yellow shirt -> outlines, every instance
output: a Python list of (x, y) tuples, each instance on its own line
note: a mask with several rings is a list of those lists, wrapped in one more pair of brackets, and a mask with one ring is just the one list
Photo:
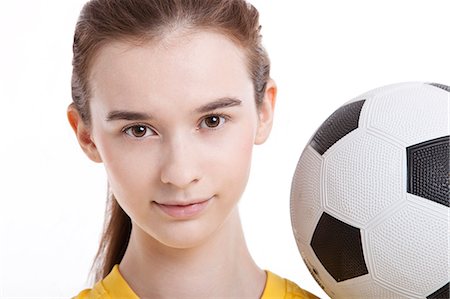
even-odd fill
[[(97, 282), (93, 288), (84, 290), (77, 295), (74, 299), (117, 299), (121, 298), (125, 299), (139, 299), (139, 298), (128, 285), (127, 283), (119, 271), (118, 265), (115, 265), (111, 272), (101, 281)], [(293, 282), (282, 278), (266, 270), (267, 276), (266, 284), (261, 299), (316, 299), (317, 297), (299, 287)]]

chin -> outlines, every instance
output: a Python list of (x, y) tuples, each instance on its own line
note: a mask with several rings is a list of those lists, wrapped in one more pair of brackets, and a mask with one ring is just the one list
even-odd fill
[(211, 225), (207, 226), (197, 221), (191, 221), (197, 223), (185, 223), (181, 222), (172, 224), (170, 228), (166, 227), (164, 231), (160, 231), (155, 237), (158, 242), (168, 247), (179, 249), (189, 249), (201, 246), (203, 244), (208, 241), (214, 233), (215, 233), (216, 229), (211, 229)]

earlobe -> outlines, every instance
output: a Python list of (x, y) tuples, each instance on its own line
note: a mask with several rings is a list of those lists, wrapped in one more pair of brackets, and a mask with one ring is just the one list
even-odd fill
[(277, 89), (275, 82), (270, 78), (267, 83), (266, 88), (264, 95), (263, 101), (258, 111), (258, 115), (259, 119), (258, 122), (258, 126), (255, 140), (255, 144), (261, 144), (265, 142), (269, 136), (272, 128), (273, 121), (273, 117), (275, 106), (276, 99)]
[(71, 126), (74, 131), (81, 148), (89, 158), (93, 161), (98, 163), (102, 162), (101, 158), (96, 146), (91, 137), (91, 132), (82, 120), (80, 114), (73, 103), (69, 105), (67, 111), (67, 115), (69, 122)]

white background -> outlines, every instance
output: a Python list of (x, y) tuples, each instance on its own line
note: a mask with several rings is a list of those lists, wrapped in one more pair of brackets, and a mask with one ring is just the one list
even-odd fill
[[(103, 222), (106, 183), (103, 166), (89, 162), (80, 149), (66, 119), (65, 110), (70, 101), (71, 49), (75, 22), (84, 1), (38, 0), (12, 1), (1, 0), (0, 13), (0, 298), (68, 298), (87, 286), (87, 274), (96, 251)], [(353, 1), (275, 1), (253, 0), (254, 5), (260, 10), (265, 45), (272, 59), (272, 75), (279, 87), (274, 129), (268, 143), (255, 148), (253, 169), (249, 184), (240, 204), (244, 228), (250, 250), (259, 265), (294, 281), (304, 288), (322, 297), (326, 296), (306, 269), (299, 255), (290, 225), (289, 198), (291, 179), (299, 156), (310, 136), (326, 117), (343, 103), (364, 92), (379, 86), (406, 81), (429, 81), (450, 84), (450, 47), (449, 43), (450, 1), (444, 0), (417, 1), (411, 0)]]

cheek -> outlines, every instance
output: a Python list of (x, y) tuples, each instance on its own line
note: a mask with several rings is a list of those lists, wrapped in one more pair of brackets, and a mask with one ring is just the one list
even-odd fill
[(146, 182), (151, 174), (153, 168), (151, 158), (152, 154), (151, 151), (142, 151), (141, 149), (123, 144), (123, 140), (116, 140), (105, 137), (98, 140), (100, 145), (98, 148), (101, 155), (107, 175), (109, 184), (112, 191), (114, 193), (118, 200), (125, 198), (139, 198), (145, 186), (149, 186)]
[(235, 168), (241, 168), (243, 172), (248, 172), (250, 167), (253, 148), (253, 137), (249, 131), (246, 135), (244, 131), (240, 138), (235, 138), (235, 144), (230, 144), (233, 148), (230, 157), (234, 163), (237, 167)]
[(239, 198), (246, 185), (250, 170), (254, 140), (254, 130), (252, 126), (243, 127), (243, 126), (232, 132), (232, 137), (226, 139), (218, 150), (215, 159), (217, 167), (215, 169), (217, 174), (220, 174), (217, 179), (222, 181), (223, 185), (235, 193)]

